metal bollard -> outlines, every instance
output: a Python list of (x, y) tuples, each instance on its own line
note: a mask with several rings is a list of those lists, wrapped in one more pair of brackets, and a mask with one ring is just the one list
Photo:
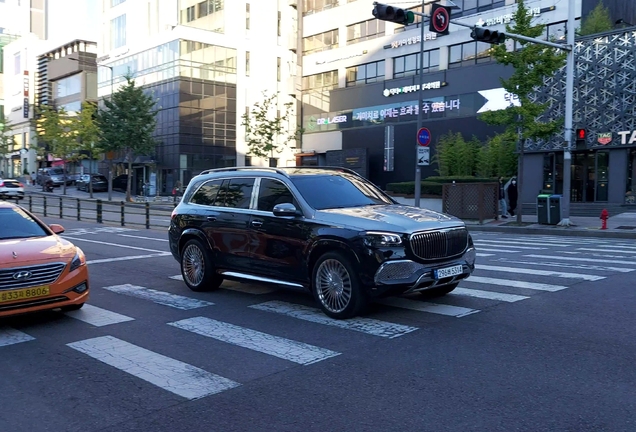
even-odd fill
[(102, 201), (98, 199), (96, 202), (97, 205), (96, 210), (96, 218), (97, 223), (102, 223)]
[(61, 196), (59, 199), (59, 218), (62, 219), (63, 217), (63, 200)]
[(121, 220), (121, 226), (125, 226), (125, 202), (123, 201), (122, 200), (120, 204)]
[(81, 209), (80, 200), (78, 197), (77, 202), (77, 221), (80, 221), (81, 219)]
[(29, 211), (32, 212), (33, 212), (32, 203), (32, 197), (30, 194), (28, 198), (29, 207)]
[(146, 225), (146, 229), (150, 229), (150, 206), (148, 202), (146, 202), (145, 205), (145, 211)]
[(45, 195), (43, 198), (43, 216), (46, 217), (47, 215), (47, 199)]

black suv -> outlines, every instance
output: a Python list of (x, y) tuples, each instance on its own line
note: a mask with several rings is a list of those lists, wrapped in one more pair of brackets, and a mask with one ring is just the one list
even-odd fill
[(310, 289), (325, 313), (334, 318), (347, 318), (360, 314), (372, 298), (422, 291), (443, 295), (451, 291), (474, 270), (476, 253), (471, 237), (462, 221), (449, 215), (399, 204), (370, 182), (349, 169), (324, 167), (301, 167), (279, 168), (241, 167), (207, 170), (192, 179), (180, 203), (173, 211), (169, 231), (170, 252), (180, 262), (183, 279), (190, 290), (199, 291), (218, 289), (224, 279), (249, 280)]

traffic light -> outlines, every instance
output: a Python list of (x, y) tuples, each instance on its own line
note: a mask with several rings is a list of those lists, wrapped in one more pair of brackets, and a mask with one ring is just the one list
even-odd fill
[(493, 31), (480, 27), (475, 27), (471, 33), (471, 36), (474, 40), (491, 44), (497, 45), (505, 42), (506, 36), (503, 32)]
[(380, 20), (392, 22), (400, 24), (407, 25), (413, 23), (415, 19), (415, 16), (413, 12), (392, 6), (376, 3), (372, 12), (375, 17)]
[(586, 146), (586, 140), (587, 134), (586, 129), (581, 128), (577, 128), (576, 131), (576, 147), (579, 148), (585, 148)]

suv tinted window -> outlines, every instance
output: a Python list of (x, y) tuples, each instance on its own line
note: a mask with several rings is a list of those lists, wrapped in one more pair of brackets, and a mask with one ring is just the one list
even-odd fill
[(236, 179), (226, 180), (223, 185), (222, 189), (219, 192), (215, 205), (236, 208), (248, 209), (250, 205), (251, 197), (255, 179), (253, 178), (238, 178)]
[(318, 210), (326, 209), (355, 207), (371, 205), (375, 205), (394, 204), (386, 197), (372, 184), (358, 177), (348, 174), (340, 174), (338, 175), (307, 175), (292, 177), (292, 181), (298, 189), (309, 205)]
[(222, 183), (222, 180), (214, 180), (206, 183), (202, 185), (192, 197), (190, 200), (191, 203), (202, 205), (210, 206), (214, 205), (216, 199)]
[(285, 203), (293, 203), (298, 209), (298, 206), (292, 194), (285, 184), (279, 181), (270, 179), (262, 179), (260, 186), (258, 200), (258, 210), (272, 212), (275, 205)]

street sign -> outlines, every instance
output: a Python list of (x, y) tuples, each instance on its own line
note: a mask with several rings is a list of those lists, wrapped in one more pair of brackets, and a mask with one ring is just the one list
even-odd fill
[(417, 137), (418, 144), (425, 147), (429, 145), (431, 141), (431, 135), (429, 130), (428, 129), (423, 127), (418, 130)]
[(439, 34), (446, 35), (449, 33), (448, 29), (450, 22), (450, 7), (442, 6), (438, 4), (433, 4), (430, 17), (430, 21), (429, 30), (435, 32)]
[(421, 146), (419, 147), (418, 148), (418, 166), (428, 166), (430, 163), (430, 148)]

